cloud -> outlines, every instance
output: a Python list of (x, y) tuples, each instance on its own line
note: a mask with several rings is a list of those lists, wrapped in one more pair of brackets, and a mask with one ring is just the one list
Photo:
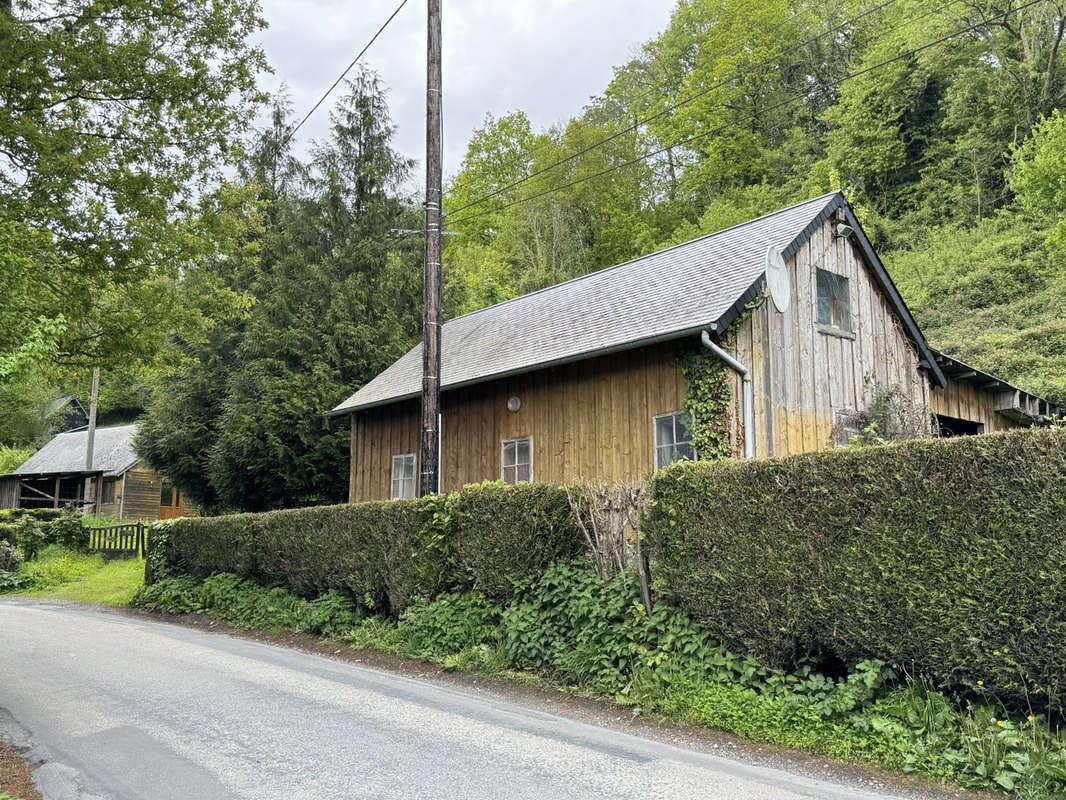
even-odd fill
[[(538, 127), (564, 122), (610, 82), (613, 68), (628, 61), (643, 43), (665, 28), (676, 0), (444, 0), (443, 25), (444, 58), (445, 174), (453, 174), (460, 165), (470, 135), (489, 113), (498, 116), (521, 108)], [(298, 118), (307, 111), (394, 9), (398, 0), (263, 0), (263, 9), (270, 26), (261, 39), (275, 72), (264, 84), (272, 90), (287, 84)], [(396, 144), (403, 153), (421, 161), (424, 152), (425, 54), (425, 0), (411, 0), (369, 51), (363, 61), (379, 71), (390, 92), (390, 108), (398, 128)], [(310, 140), (327, 136), (329, 103), (324, 104), (300, 132), (297, 150), (305, 150)]]

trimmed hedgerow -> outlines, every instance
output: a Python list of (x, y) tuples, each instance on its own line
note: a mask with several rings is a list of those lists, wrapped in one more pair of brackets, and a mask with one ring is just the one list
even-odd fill
[(724, 464), (678, 464), (660, 472), (652, 480), (653, 507), (643, 526), (653, 555), (653, 574), (660, 596), (685, 609), (730, 647), (776, 666), (788, 666), (807, 654), (850, 663), (873, 657), (956, 688), (982, 686), (1016, 705), (1035, 700), (1062, 708), (1066, 661), (1066, 430), (1045, 429), (948, 440), (923, 440), (870, 448), (854, 448), (782, 459)]
[(396, 574), (412, 568), (403, 561), (418, 555), (404, 545), (411, 531), (418, 531), (425, 522), (425, 513), (416, 501), (400, 501), (393, 503), (377, 502), (343, 506), (317, 507), (274, 512), (262, 515), (258, 521), (259, 568), (266, 579), (286, 586), (301, 595), (311, 597), (333, 589), (342, 590), (362, 600), (371, 608), (398, 607), (404, 604), (398, 600), (391, 603), (389, 589), (404, 581)]
[[(241, 514), (209, 518), (185, 518), (157, 523), (149, 533), (149, 564), (154, 575), (160, 579), (166, 574), (186, 574), (203, 579), (215, 573), (232, 573), (246, 579), (260, 577), (257, 522), (261, 514)], [(162, 536), (157, 533), (163, 531), (167, 532)], [(146, 573), (146, 579), (153, 579)]]
[(522, 484), (511, 486), (494, 482), (468, 486), (463, 491), (450, 496), (447, 511), (454, 534), (460, 566), (471, 576), (473, 588), (489, 597), (502, 598), (511, 596), (516, 584), (539, 578), (551, 563), (571, 558), (584, 550), (583, 540), (576, 529), (566, 489), (546, 484)]
[(224, 572), (287, 588), (307, 598), (332, 590), (342, 591), (371, 608), (386, 609), (397, 616), (418, 599), (458, 589), (472, 589), (491, 597), (509, 597), (516, 584), (537, 579), (550, 563), (579, 553), (583, 543), (574, 523), (564, 488), (540, 485), (505, 486), (495, 483), (472, 485), (451, 494), (412, 500), (310, 508), (212, 518), (183, 518), (160, 526), (160, 535), (150, 536), (149, 580), (183, 573), (201, 578)]

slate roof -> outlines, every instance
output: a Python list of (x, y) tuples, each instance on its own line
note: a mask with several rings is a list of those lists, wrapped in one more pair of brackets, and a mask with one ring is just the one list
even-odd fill
[[(87, 439), (87, 430), (59, 433), (11, 474), (21, 476), (85, 473), (85, 463)], [(140, 460), (133, 450), (133, 439), (137, 429), (135, 424), (98, 428), (95, 434), (92, 472), (101, 472), (108, 476), (117, 476), (123, 474)]]
[[(766, 251), (772, 245), (783, 249), (786, 260), (837, 209), (843, 207), (865, 250), (870, 248), (841, 193), (827, 194), (725, 230), (449, 320), (442, 328), (441, 389), (450, 389), (693, 334), (701, 330), (724, 331), (763, 286)], [(418, 396), (421, 390), (422, 355), (420, 343), (328, 414), (337, 415)], [(922, 349), (927, 345), (871, 249), (878, 273)]]

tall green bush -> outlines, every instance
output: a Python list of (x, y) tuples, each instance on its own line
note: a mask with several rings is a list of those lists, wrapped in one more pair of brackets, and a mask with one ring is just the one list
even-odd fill
[(830, 657), (850, 664), (871, 657), (955, 687), (983, 687), (1018, 705), (1031, 701), (1062, 706), (1066, 659), (1066, 430), (1045, 429), (948, 440), (922, 440), (874, 448), (854, 448), (782, 459), (723, 464), (679, 464), (657, 473), (652, 482), (653, 507), (643, 525), (653, 556), (653, 575), (659, 596), (685, 609), (730, 647), (776, 666), (788, 666), (804, 656)]
[(461, 492), (412, 500), (320, 507), (209, 518), (183, 518), (157, 527), (149, 538), (148, 581), (179, 573), (202, 578), (222, 572), (285, 587), (307, 598), (332, 590), (341, 591), (370, 607), (400, 614), (418, 598), (427, 598), (456, 589), (473, 589), (493, 598), (509, 597), (517, 584), (537, 579), (552, 562), (573, 557), (583, 547), (563, 488), (544, 485), (507, 486), (493, 483), (467, 486)]
[(564, 488), (547, 484), (521, 484), (512, 486), (491, 482), (468, 486), (450, 497), (448, 512), (461, 567), (470, 577), (474, 587), (488, 597), (501, 598), (510, 596), (516, 584), (540, 577), (552, 562), (571, 558), (584, 550), (583, 541), (575, 526), (567, 494)]

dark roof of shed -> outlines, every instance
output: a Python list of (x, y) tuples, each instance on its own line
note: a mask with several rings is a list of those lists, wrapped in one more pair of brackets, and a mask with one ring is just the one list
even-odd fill
[(92, 469), (87, 471), (85, 462), (88, 432), (84, 430), (59, 433), (11, 474), (19, 476), (100, 473), (111, 476), (124, 474), (140, 460), (133, 450), (133, 441), (137, 428), (135, 424), (118, 426), (98, 428), (95, 432)]
[[(856, 231), (856, 240), (937, 381), (943, 378), (918, 328), (869, 243), (841, 192), (818, 197), (727, 229), (450, 320), (442, 328), (441, 389), (450, 389), (698, 333), (702, 330), (724, 331), (764, 286), (766, 249), (775, 245), (789, 258), (834, 211), (841, 208)], [(422, 360), (420, 343), (329, 413), (336, 415), (419, 396), (421, 388)]]

